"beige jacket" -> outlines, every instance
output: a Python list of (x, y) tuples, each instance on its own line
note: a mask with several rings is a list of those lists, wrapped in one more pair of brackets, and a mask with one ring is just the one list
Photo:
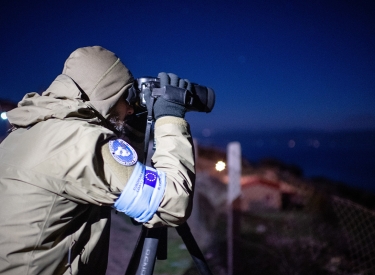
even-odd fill
[[(41, 96), (34, 93), (26, 95), (17, 108), (8, 113), (10, 122), (17, 127), (0, 145), (0, 274), (105, 274), (108, 253), (110, 214), (113, 205), (121, 193), (133, 171), (133, 167), (120, 165), (109, 153), (107, 144), (110, 139), (116, 137), (114, 132), (103, 126), (99, 113), (105, 118), (114, 103), (109, 99), (106, 106), (100, 100), (93, 104), (82, 99), (82, 87), (78, 81), (65, 74), (61, 74)], [(187, 122), (181, 118), (165, 117), (157, 121), (155, 127), (156, 150), (153, 156), (154, 167), (165, 172), (167, 177), (167, 187), (158, 210), (146, 225), (150, 227), (162, 225), (175, 226), (185, 221), (190, 214), (195, 172), (192, 142)], [(124, 84), (117, 91), (123, 93)], [(126, 245), (126, 235), (124, 235), (124, 245)], [(92, 94), (86, 92), (89, 98)]]

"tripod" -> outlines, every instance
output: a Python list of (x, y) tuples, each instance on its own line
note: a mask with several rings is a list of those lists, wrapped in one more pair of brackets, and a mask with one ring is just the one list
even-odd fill
[[(143, 226), (135, 248), (127, 269), (124, 275), (148, 275), (153, 274), (154, 267), (156, 259), (163, 260), (167, 259), (167, 228), (163, 227), (161, 228), (149, 229)], [(185, 223), (175, 228), (176, 229), (188, 250), (198, 270), (201, 275), (212, 275), (207, 263), (194, 238), (187, 223)]]
[[(149, 275), (153, 274), (154, 267), (156, 259), (163, 260), (167, 259), (167, 228), (165, 227), (149, 229), (142, 225), (142, 229), (131, 258), (127, 269), (124, 275)], [(206, 262), (202, 253), (193, 236), (187, 223), (186, 222), (175, 228), (182, 239), (201, 275), (212, 275), (212, 274)], [(150, 138), (151, 129), (154, 122), (152, 115), (148, 115), (147, 124), (145, 134), (144, 159), (144, 163), (146, 162), (148, 154), (148, 146)], [(148, 114), (152, 114), (152, 108), (154, 101), (153, 97), (148, 105), (147, 103)]]

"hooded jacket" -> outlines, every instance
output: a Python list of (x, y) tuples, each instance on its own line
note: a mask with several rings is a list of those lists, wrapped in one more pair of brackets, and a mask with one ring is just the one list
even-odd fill
[[(42, 95), (35, 93), (28, 93), (13, 111), (8, 112), (8, 119), (15, 129), (0, 145), (0, 274), (105, 274), (108, 253), (110, 214), (113, 205), (118, 199), (134, 171), (134, 165), (124, 165), (115, 160), (109, 151), (108, 141), (118, 138), (115, 132), (109, 128), (105, 119), (109, 116), (111, 109), (122, 95), (132, 84), (133, 78), (130, 72), (113, 53), (101, 47), (79, 48), (71, 54), (64, 65), (63, 74), (59, 75)], [(145, 225), (149, 227), (164, 225), (176, 226), (184, 221), (190, 214), (194, 177), (194, 160), (192, 143), (188, 125), (185, 120), (173, 117), (164, 117), (157, 120), (155, 127), (156, 150), (153, 156), (154, 167), (166, 173), (166, 189), (157, 211)]]

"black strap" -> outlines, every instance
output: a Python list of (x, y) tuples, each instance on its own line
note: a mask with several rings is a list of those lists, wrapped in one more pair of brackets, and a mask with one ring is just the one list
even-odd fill
[(152, 128), (154, 121), (153, 110), (153, 106), (155, 102), (155, 98), (151, 96), (150, 96), (149, 100), (146, 102), (147, 112), (148, 112), (147, 117), (147, 123), (145, 132), (144, 151), (144, 155), (143, 164), (146, 164), (148, 153), (149, 142)]

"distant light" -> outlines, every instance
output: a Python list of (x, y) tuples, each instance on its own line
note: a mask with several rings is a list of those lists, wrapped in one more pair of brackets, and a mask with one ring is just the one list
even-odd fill
[(208, 137), (211, 136), (211, 130), (206, 128), (207, 129), (203, 129), (202, 134), (204, 137)]
[(7, 117), (6, 112), (2, 112), (0, 116), (2, 118), (0, 119), (7, 120)]
[(290, 141), (289, 139), (288, 146), (290, 148), (294, 148), (296, 144), (296, 143), (292, 138)]
[(224, 170), (226, 166), (225, 162), (221, 161), (219, 161), (217, 162), (215, 167), (217, 171), (222, 171)]
[(313, 147), (315, 148), (319, 148), (320, 146), (320, 141), (316, 139), (309, 139), (308, 141), (308, 145)]
[(319, 140), (314, 140), (313, 143), (313, 147), (318, 148), (320, 147), (320, 143)]

